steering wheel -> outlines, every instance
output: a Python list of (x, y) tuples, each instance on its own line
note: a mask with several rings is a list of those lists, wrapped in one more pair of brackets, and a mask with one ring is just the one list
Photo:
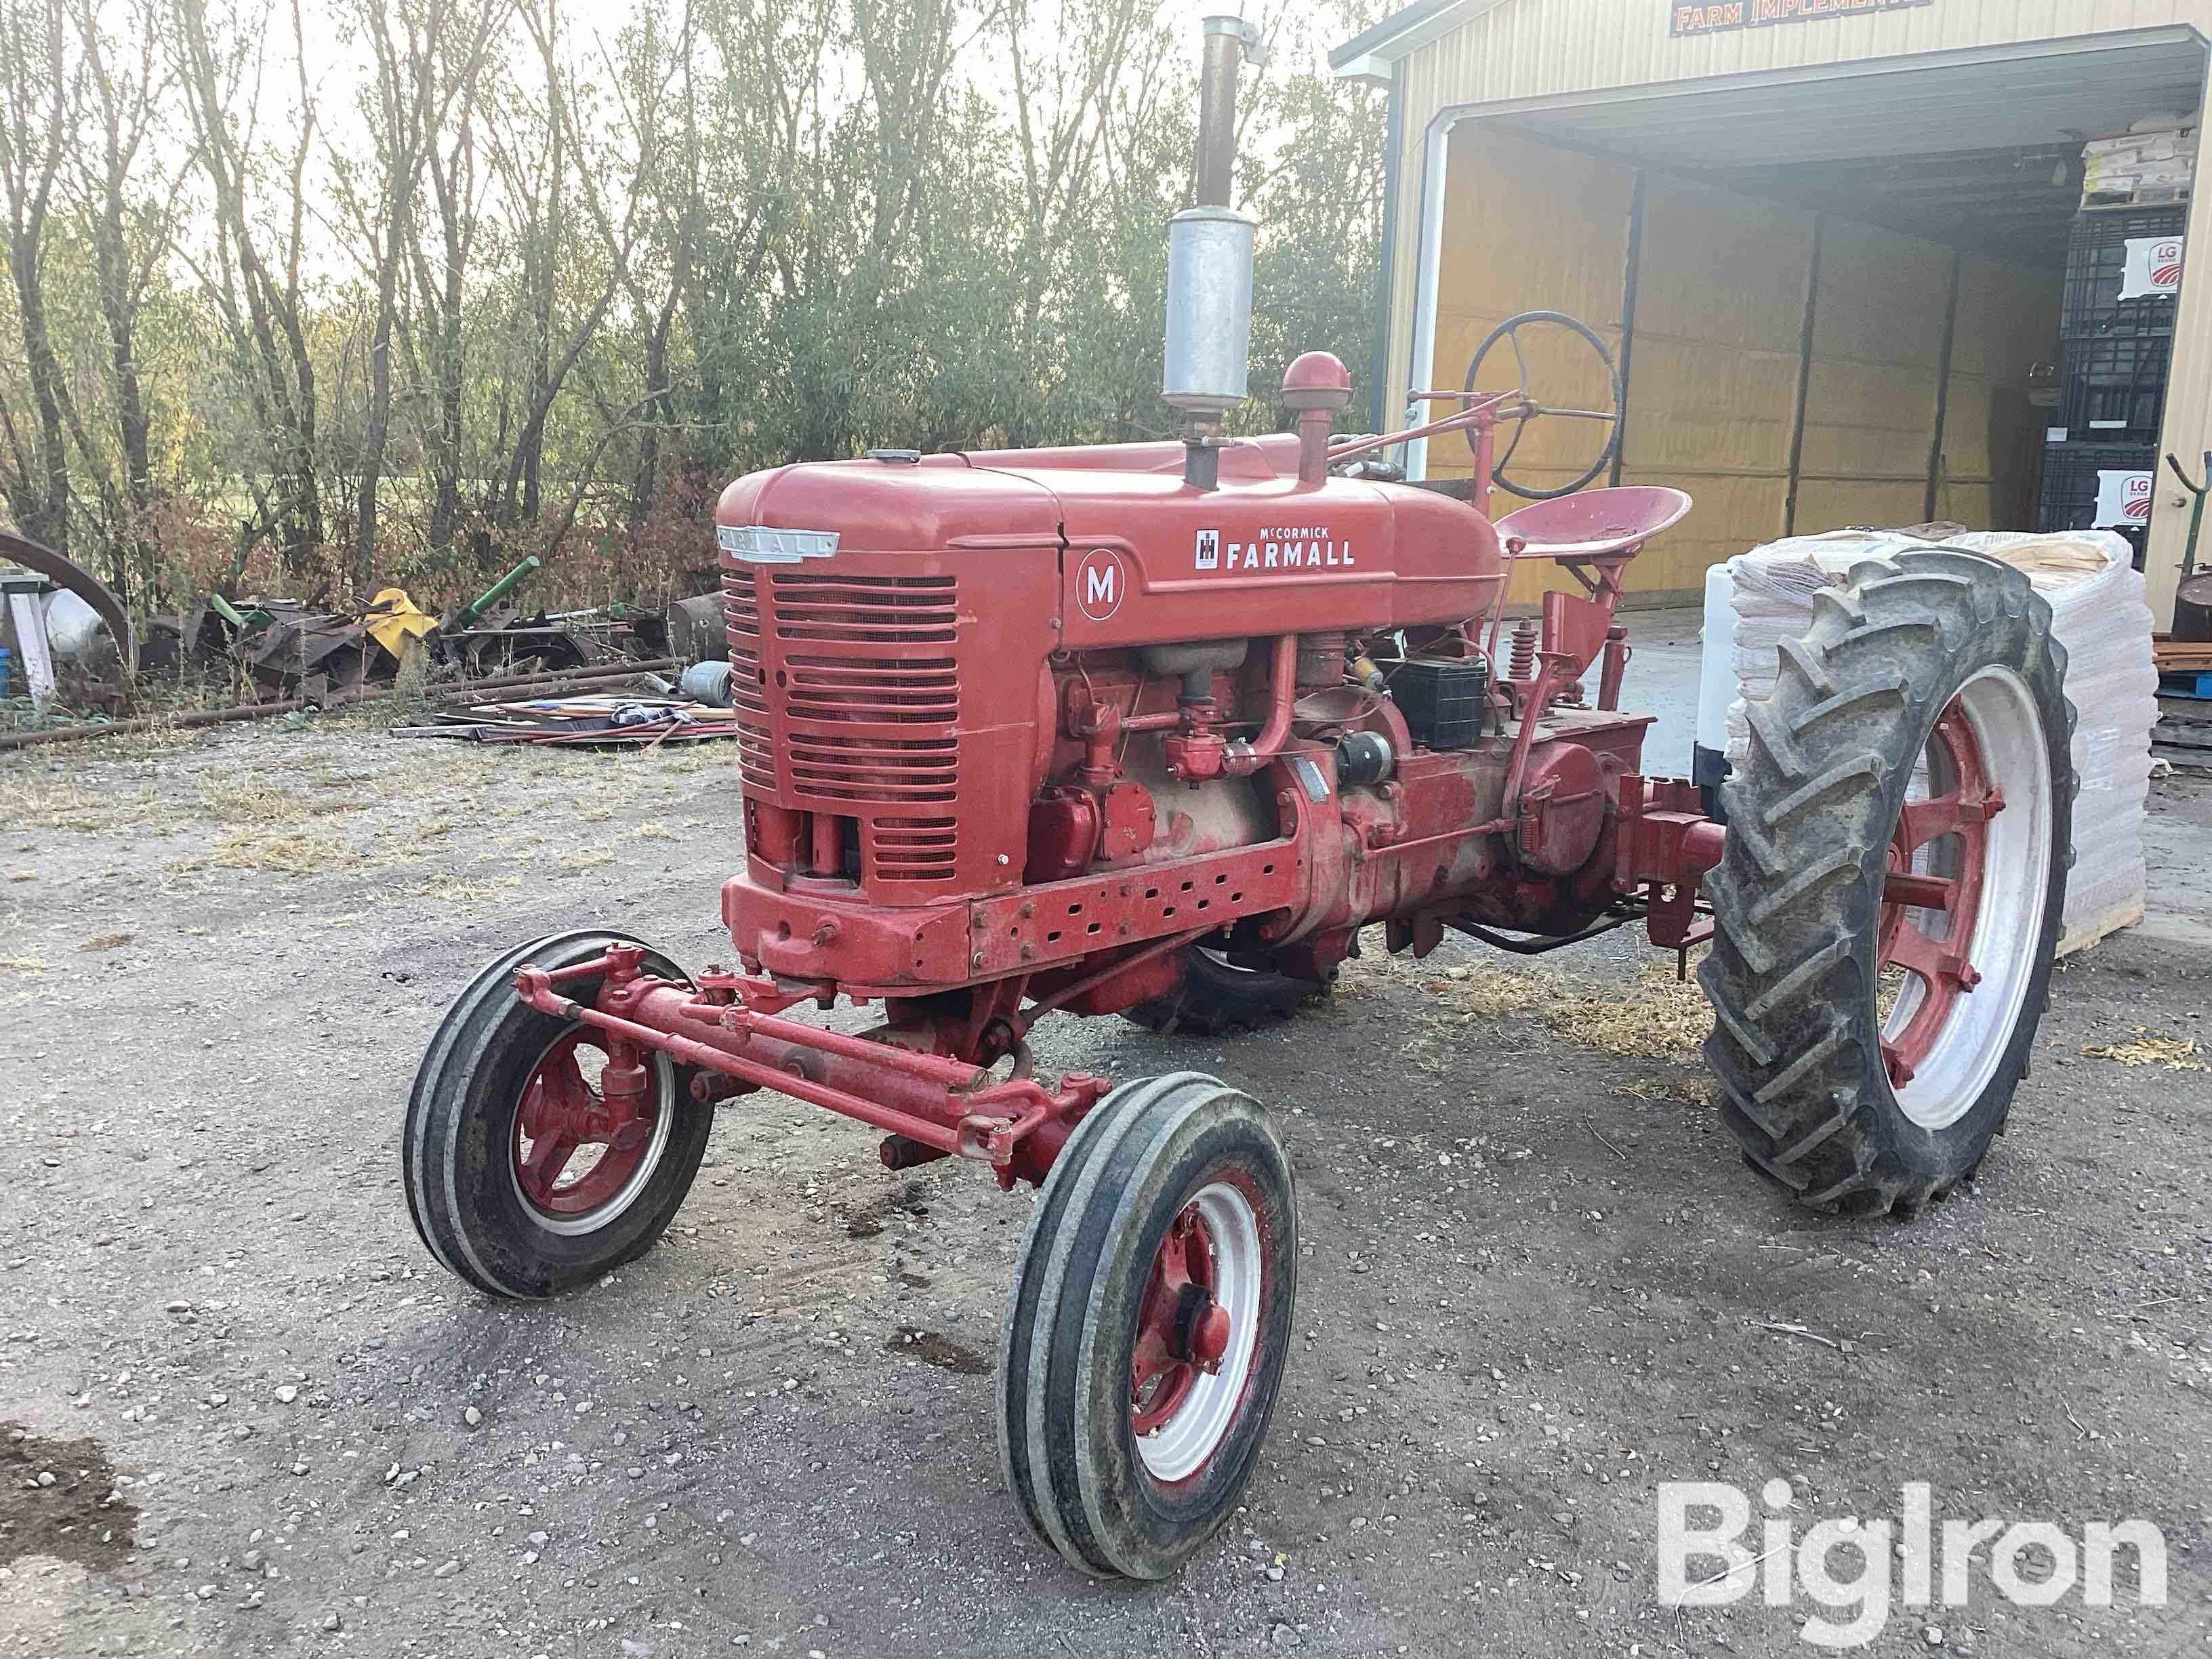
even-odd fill
[[(1470, 394), (1477, 389), (1486, 357), (1502, 342), (1510, 344), (1518, 375), (1518, 406), (1509, 401), (1500, 405), (1500, 419), (1516, 422), (1516, 431), (1503, 456), (1492, 462), (1492, 483), (1525, 500), (1548, 500), (1571, 495), (1590, 484), (1610, 465), (1620, 447), (1622, 393), (1616, 362), (1597, 334), (1578, 319), (1564, 313), (1538, 310), (1520, 313), (1498, 325), (1484, 340), (1470, 362), (1464, 388)], [(1562, 328), (1585, 343), (1604, 368), (1610, 406), (1601, 410), (1547, 407), (1529, 396), (1528, 362), (1520, 339), (1522, 330), (1539, 325)], [(1572, 482), (1559, 488), (1546, 489), (1523, 486), (1509, 477), (1507, 470), (1533, 421), (1544, 416), (1601, 422), (1607, 427), (1605, 446), (1588, 470)], [(1461, 429), (1472, 451), (1476, 451), (1480, 434), (1472, 427)]]

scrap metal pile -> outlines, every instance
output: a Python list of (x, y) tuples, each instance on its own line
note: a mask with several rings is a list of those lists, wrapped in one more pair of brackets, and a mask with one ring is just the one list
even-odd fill
[[(620, 604), (587, 611), (524, 612), (511, 596), (543, 561), (530, 556), (472, 601), (439, 618), (420, 610), (402, 588), (386, 587), (362, 610), (333, 613), (282, 598), (235, 601), (214, 594), (177, 614), (149, 617), (139, 633), (115, 594), (79, 565), (34, 544), (0, 532), (0, 562), (21, 567), (6, 580), (5, 641), (0, 641), (0, 696), (22, 688), (38, 711), (87, 710), (126, 718), (39, 725), (0, 733), (0, 749), (174, 726), (198, 726), (392, 697), (410, 663), (431, 678), (463, 681), (429, 731), (495, 740), (643, 743), (725, 734), (724, 711), (660, 696), (672, 688), (653, 676), (689, 664), (701, 630), (693, 602), (680, 602), (665, 616)], [(228, 687), (236, 703), (164, 715), (150, 713), (149, 689), (161, 680)], [(554, 714), (557, 705), (514, 698), (583, 690), (585, 708)], [(683, 659), (667, 655), (672, 632), (684, 642)], [(645, 700), (626, 694), (626, 683), (642, 678)]]
[(288, 599), (264, 599), (237, 605), (214, 595), (180, 615), (149, 617), (141, 666), (174, 672), (216, 671), (236, 664), (248, 694), (320, 700), (325, 694), (392, 681), (411, 651), (421, 648), (431, 663), (456, 668), (467, 678), (558, 673), (664, 656), (667, 624), (655, 614), (622, 605), (585, 611), (525, 612), (510, 597), (543, 562), (532, 555), (473, 600), (439, 619), (419, 610), (403, 589), (387, 586), (358, 612), (325, 612)]
[(678, 698), (635, 696), (612, 692), (503, 702), (453, 701), (438, 708), (433, 725), (397, 727), (393, 735), (458, 738), (488, 743), (525, 743), (573, 746), (657, 746), (738, 736), (740, 730), (732, 710)]

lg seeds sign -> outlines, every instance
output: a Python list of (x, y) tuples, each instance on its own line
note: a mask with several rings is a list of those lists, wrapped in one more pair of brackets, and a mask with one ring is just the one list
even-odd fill
[(1680, 37), (1869, 13), (1893, 11), (1934, 4), (1936, 0), (1717, 0), (1712, 3), (1676, 3), (1671, 6), (1672, 34)]

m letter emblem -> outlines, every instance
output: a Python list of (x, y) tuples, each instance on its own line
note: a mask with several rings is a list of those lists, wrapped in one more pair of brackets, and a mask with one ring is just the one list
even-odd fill
[(1127, 585), (1125, 568), (1119, 556), (1109, 548), (1095, 548), (1085, 556), (1075, 575), (1075, 599), (1082, 616), (1095, 623), (1107, 622), (1117, 612)]

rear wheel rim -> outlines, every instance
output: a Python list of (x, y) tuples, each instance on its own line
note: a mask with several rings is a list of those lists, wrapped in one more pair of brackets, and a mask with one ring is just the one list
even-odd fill
[(1258, 1348), (1266, 1265), (1260, 1220), (1249, 1197), (1229, 1181), (1215, 1181), (1200, 1188), (1180, 1210), (1155, 1254), (1139, 1311), (1130, 1363), (1130, 1419), (1139, 1455), (1152, 1478), (1170, 1485), (1197, 1474), (1227, 1437), (1252, 1375)]
[(524, 1081), (508, 1139), (510, 1176), (526, 1215), (548, 1231), (572, 1237), (603, 1229), (629, 1210), (649, 1184), (668, 1145), (674, 1116), (673, 1071), (665, 1054), (646, 1056), (646, 1093), (636, 1116), (619, 1127), (613, 1125), (605, 1097), (593, 1080), (608, 1058), (604, 1042), (589, 1026), (576, 1026), (551, 1042)]
[(1880, 923), (1879, 963), (1896, 984), (1896, 1000), (1881, 1021), (1882, 1060), (1899, 1107), (1911, 1122), (1931, 1133), (1948, 1128), (1969, 1113), (1993, 1079), (2024, 1012), (2043, 934), (2052, 852), (2052, 777), (2042, 721), (2027, 683), (2013, 670), (1995, 666), (1970, 678), (1938, 720), (1922, 757), (1924, 790), (1917, 777), (1893, 835), (1888, 858), (1890, 870), (1936, 878), (1945, 884), (1948, 902), (1941, 908), (1884, 902)]

